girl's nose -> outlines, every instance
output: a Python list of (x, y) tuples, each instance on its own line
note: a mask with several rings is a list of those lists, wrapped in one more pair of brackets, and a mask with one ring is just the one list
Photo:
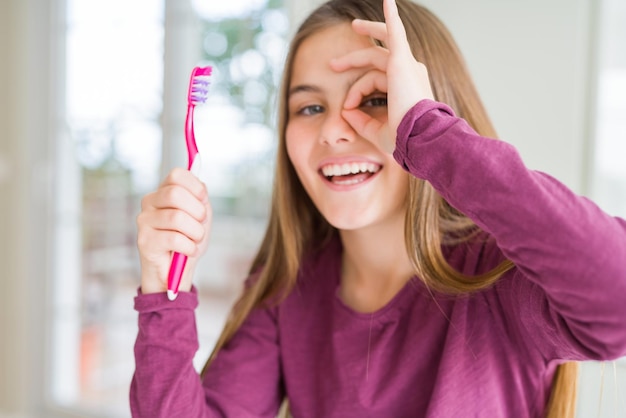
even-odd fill
[(356, 134), (351, 125), (345, 120), (341, 114), (341, 110), (327, 112), (325, 119), (321, 127), (320, 136), (320, 142), (329, 145), (335, 145), (344, 142), (349, 142), (354, 141)]

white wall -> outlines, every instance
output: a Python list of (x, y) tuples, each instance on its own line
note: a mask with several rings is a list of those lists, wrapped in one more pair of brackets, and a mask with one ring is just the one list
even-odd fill
[(597, 2), (590, 0), (528, 0), (523, 2), (491, 0), (424, 0), (423, 3), (439, 16), (452, 32), (465, 56), (476, 83), (501, 138), (515, 145), (531, 168), (547, 171), (578, 192), (583, 192), (586, 185), (590, 125), (593, 112), (593, 78), (595, 55), (593, 48)]

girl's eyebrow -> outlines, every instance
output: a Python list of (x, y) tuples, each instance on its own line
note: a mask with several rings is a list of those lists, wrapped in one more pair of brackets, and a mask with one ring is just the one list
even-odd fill
[(297, 85), (290, 88), (288, 93), (288, 97), (290, 97), (295, 94), (302, 92), (308, 92), (319, 93), (323, 90), (320, 87), (312, 85), (302, 84), (301, 85)]
[[(295, 94), (303, 92), (322, 93), (324, 90), (320, 87), (315, 85), (307, 84), (300, 84), (294, 86), (289, 89), (288, 94), (288, 98)], [(359, 79), (359, 76), (355, 76), (346, 82), (346, 90), (349, 90), (352, 85)]]

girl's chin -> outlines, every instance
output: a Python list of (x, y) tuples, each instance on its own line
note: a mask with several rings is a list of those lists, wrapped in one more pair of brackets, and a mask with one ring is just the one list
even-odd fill
[(327, 205), (318, 206), (318, 210), (331, 225), (339, 230), (352, 231), (369, 228), (375, 226), (403, 224), (406, 214), (406, 205), (400, 204), (395, 207), (372, 204), (372, 199), (368, 199), (369, 204), (359, 204), (359, 200), (357, 199), (350, 204), (345, 202), (333, 206)]
[(326, 220), (334, 227), (340, 230), (357, 230), (371, 225), (376, 221), (365, 216), (362, 210), (361, 212), (348, 213), (336, 214), (331, 214), (323, 213)]

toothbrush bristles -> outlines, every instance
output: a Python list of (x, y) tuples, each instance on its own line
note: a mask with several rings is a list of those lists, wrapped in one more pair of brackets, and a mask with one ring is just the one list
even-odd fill
[(195, 76), (192, 82), (191, 90), (189, 99), (194, 105), (201, 104), (205, 103), (208, 97), (210, 82), (210, 76)]

